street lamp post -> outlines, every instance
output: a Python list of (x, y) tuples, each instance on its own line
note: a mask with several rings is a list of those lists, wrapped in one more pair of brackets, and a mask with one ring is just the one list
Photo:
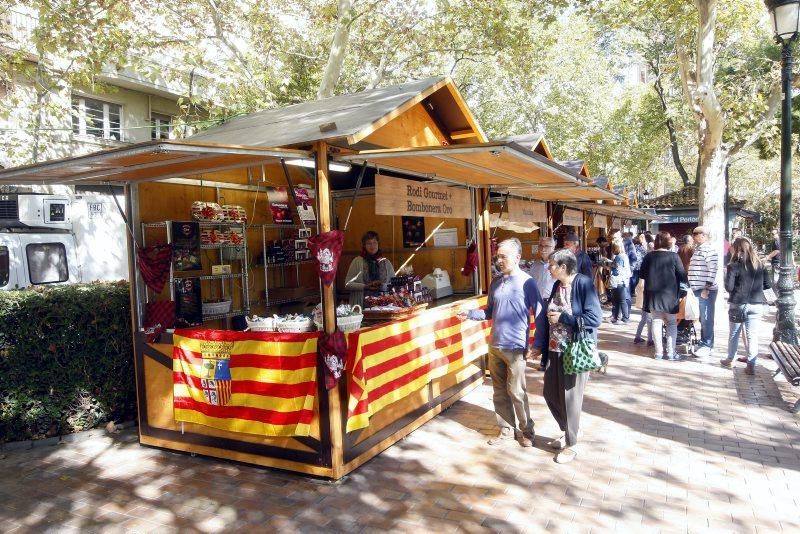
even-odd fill
[(797, 37), (800, 26), (800, 0), (764, 0), (772, 20), (776, 41), (782, 45), (782, 89), (783, 95), (781, 137), (781, 175), (780, 198), (780, 264), (778, 285), (777, 314), (777, 321), (773, 336), (774, 340), (795, 344), (797, 340), (794, 318), (794, 275), (792, 241), (791, 129), (792, 63), (791, 44)]

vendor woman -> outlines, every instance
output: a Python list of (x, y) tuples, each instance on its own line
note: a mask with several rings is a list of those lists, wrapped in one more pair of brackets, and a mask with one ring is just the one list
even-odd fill
[(374, 231), (368, 231), (361, 237), (362, 247), (361, 254), (352, 260), (346, 276), (346, 288), (350, 293), (350, 305), (364, 305), (364, 295), (376, 295), (387, 291), (390, 280), (395, 274), (392, 264), (381, 252), (378, 234)]

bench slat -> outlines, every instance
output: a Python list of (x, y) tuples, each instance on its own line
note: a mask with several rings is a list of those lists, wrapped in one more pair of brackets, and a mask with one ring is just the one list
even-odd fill
[(770, 350), (775, 360), (788, 382), (795, 386), (800, 385), (800, 351), (800, 347), (787, 344), (783, 342), (773, 342), (770, 346)]

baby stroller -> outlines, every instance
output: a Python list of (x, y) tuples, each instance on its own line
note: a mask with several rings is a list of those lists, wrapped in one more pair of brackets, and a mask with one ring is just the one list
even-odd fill
[[(675, 350), (677, 354), (688, 356), (692, 354), (693, 347), (698, 343), (698, 338), (694, 321), (684, 320), (686, 319), (678, 321), (677, 330), (676, 346)], [(666, 329), (664, 332), (664, 336), (666, 339)]]
[[(694, 347), (698, 342), (698, 338), (695, 327), (694, 321), (686, 320), (678, 320), (677, 329), (677, 333), (675, 351), (678, 354), (685, 356), (691, 356)], [(662, 346), (666, 347), (667, 343), (667, 324), (665, 322), (662, 328)]]

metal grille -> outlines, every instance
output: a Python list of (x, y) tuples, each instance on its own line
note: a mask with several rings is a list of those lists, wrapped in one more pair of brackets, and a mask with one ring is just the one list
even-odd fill
[(18, 219), (19, 215), (18, 210), (18, 202), (16, 198), (12, 199), (6, 200), (0, 200), (0, 219)]

